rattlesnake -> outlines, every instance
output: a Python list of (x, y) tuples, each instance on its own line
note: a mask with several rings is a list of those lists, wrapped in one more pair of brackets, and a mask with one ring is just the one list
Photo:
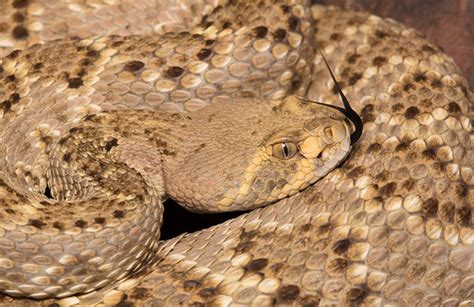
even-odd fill
[[(2, 132), (2, 143), (15, 144), (14, 150), (39, 154), (60, 138), (61, 133), (78, 124), (73, 118), (93, 118), (98, 109), (89, 102), (99, 103), (103, 110), (147, 107), (173, 111), (193, 111), (234, 94), (280, 100), (291, 92), (322, 102), (337, 103), (337, 91), (316, 49), (323, 49), (349, 100), (364, 119), (364, 134), (343, 165), (298, 194), (215, 227), (164, 242), (159, 247), (157, 260), (146, 271), (115, 286), (58, 301), (62, 303), (142, 305), (212, 304), (297, 305), (338, 304), (471, 305), (474, 299), (472, 208), (473, 204), (472, 97), (455, 64), (435, 46), (426, 41), (421, 35), (394, 22), (366, 14), (290, 1), (268, 7), (271, 13), (263, 11), (266, 1), (246, 6), (236, 2), (214, 9), (194, 32), (142, 38), (135, 36), (86, 39), (66, 39), (12, 53), (2, 60), (0, 91), (2, 98), (2, 126), (12, 112), (28, 115), (29, 127), (19, 124)], [(104, 25), (123, 25), (127, 11), (147, 13), (156, 5), (157, 17), (164, 13), (157, 8), (168, 4), (138, 1), (116, 4), (110, 2), (60, 3), (56, 7), (29, 1), (12, 1), (12, 7), (2, 1), (3, 12), (12, 16), (11, 33), (24, 40), (17, 46), (60, 35), (80, 36), (92, 34), (131, 34), (152, 29), (133, 19), (123, 33), (116, 26), (100, 28), (77, 22), (93, 16), (106, 16)], [(14, 193), (32, 194), (46, 190), (44, 163), (37, 169), (27, 155), (23, 164), (7, 164), (1, 160), (2, 177), (11, 187), (1, 185), (2, 216), (9, 214), (5, 202), (23, 202), (25, 197)], [(47, 221), (32, 221), (29, 235), (41, 240), (41, 228), (48, 229)], [(51, 304), (53, 300), (36, 301), (5, 296), (2, 302), (18, 304)], [(115, 54), (115, 48), (128, 55), (116, 61), (122, 65), (106, 65)], [(2, 257), (12, 244), (20, 244), (22, 235), (17, 233), (17, 242), (2, 240)], [(10, 161), (17, 158), (0, 146), (0, 154)], [(6, 272), (13, 261), (1, 258), (2, 272)], [(8, 221), (2, 220), (2, 235), (12, 227)], [(27, 86), (36, 80), (43, 80), (44, 88)], [(77, 107), (67, 114), (66, 98)], [(83, 220), (76, 227), (97, 227)], [(19, 276), (3, 274), (2, 279), (14, 280)], [(195, 11), (207, 11), (205, 6), (192, 6)], [(179, 3), (169, 7), (187, 12)], [(32, 125), (37, 128), (31, 135), (25, 135)], [(57, 15), (59, 22), (43, 17)], [(196, 13), (184, 19), (193, 23)], [(156, 55), (157, 62), (150, 61), (150, 52)], [(32, 19), (30, 23), (21, 20), (20, 15)], [(173, 23), (156, 30), (177, 26)], [(186, 54), (194, 55), (192, 63)]]

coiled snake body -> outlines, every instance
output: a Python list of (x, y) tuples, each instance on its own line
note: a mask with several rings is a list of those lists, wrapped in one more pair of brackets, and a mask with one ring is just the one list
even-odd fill
[[(230, 305), (328, 305), (332, 304), (471, 305), (474, 295), (472, 210), (473, 206), (472, 96), (457, 68), (448, 57), (414, 31), (379, 17), (288, 0), (250, 3), (235, 1), (213, 8), (192, 31), (175, 34), (153, 35), (136, 19), (122, 33), (116, 25), (126, 23), (126, 12), (160, 16), (163, 2), (103, 3), (88, 4), (60, 2), (53, 10), (47, 3), (24, 1), (2, 2), (4, 16), (11, 14), (11, 36), (20, 39), (18, 46), (49, 38), (75, 36), (9, 53), (0, 66), (0, 113), (1, 218), (0, 290), (12, 296), (31, 296), (37, 300), (4, 296), (2, 302), (16, 304), (52, 304), (48, 295), (63, 297), (56, 302), (66, 304)], [(364, 120), (364, 133), (345, 163), (305, 190), (295, 193), (318, 178), (306, 178), (295, 188), (277, 187), (286, 192), (271, 196), (265, 184), (251, 193), (248, 184), (231, 195), (252, 195), (249, 202), (240, 199), (237, 204), (259, 204), (297, 193), (276, 203), (214, 227), (165, 242), (150, 243), (159, 231), (160, 212), (153, 205), (165, 192), (192, 208), (215, 203), (222, 209), (238, 199), (215, 188), (211, 196), (202, 195), (200, 187), (213, 185), (190, 175), (207, 172), (204, 165), (171, 166), (162, 168), (162, 161), (149, 154), (158, 147), (161, 155), (180, 158), (180, 147), (221, 167), (236, 170), (231, 177), (214, 182), (250, 181), (257, 167), (242, 166), (243, 161), (262, 161), (261, 154), (242, 152), (232, 141), (252, 134), (266, 118), (269, 124), (260, 126), (262, 134), (292, 120), (277, 121), (271, 112), (301, 110), (301, 100), (285, 97), (293, 92), (317, 101), (337, 104), (337, 92), (316, 49), (323, 49), (346, 95)], [(329, 168), (344, 158), (349, 146), (347, 139), (350, 127), (338, 111), (323, 106), (302, 104), (318, 110), (320, 124), (310, 124), (309, 136), (299, 136), (299, 155), (317, 160), (323, 147), (343, 138), (341, 150), (328, 151), (322, 158), (335, 156)], [(237, 125), (241, 134), (225, 139), (221, 130), (235, 117), (216, 112), (213, 106), (225, 106), (240, 100), (246, 124)], [(287, 138), (278, 137), (259, 149), (270, 155), (286, 155), (294, 148)], [(92, 215), (89, 205), (90, 200), (103, 202), (102, 216)], [(62, 213), (57, 213), (48, 196), (61, 200), (66, 207)], [(104, 19), (100, 26), (87, 26), (88, 14)], [(57, 25), (46, 16), (67, 10), (72, 17), (59, 16)], [(127, 257), (113, 245), (130, 247), (131, 260), (119, 262)], [(209, 132), (206, 139), (190, 142), (197, 130)], [(124, 278), (143, 263), (148, 263), (144, 272)], [(169, 191), (160, 190), (164, 180), (176, 180)], [(80, 38), (92, 34), (128, 34), (95, 38)], [(174, 177), (176, 167), (190, 171)], [(260, 105), (263, 99), (278, 101), (271, 105)], [(196, 11), (208, 7), (188, 4)], [(29, 29), (20, 17), (30, 18)], [(98, 267), (103, 277), (91, 275)], [(178, 190), (182, 181), (190, 190)], [(180, 4), (169, 4), (171, 10), (180, 8)], [(231, 143), (233, 151), (221, 153)], [(128, 220), (134, 210), (142, 213)], [(150, 121), (145, 113), (156, 114)], [(100, 289), (88, 288), (90, 282)], [(77, 265), (87, 258), (87, 265)]]

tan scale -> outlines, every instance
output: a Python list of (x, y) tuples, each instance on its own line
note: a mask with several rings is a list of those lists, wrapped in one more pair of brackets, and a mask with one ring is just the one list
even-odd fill
[[(254, 27), (263, 25), (250, 21), (236, 27), (230, 26), (234, 34), (219, 38), (220, 27), (209, 27), (206, 35), (218, 38), (232, 61), (221, 69), (212, 66), (209, 59), (187, 59), (177, 48), (183, 38), (163, 40), (161, 36), (154, 38), (163, 48), (140, 70), (121, 75), (125, 64), (144, 57), (133, 52), (148, 50), (145, 44), (129, 54), (117, 55), (128, 47), (112, 45), (115, 38), (95, 42), (95, 35), (160, 35), (168, 31), (188, 31), (221, 1), (90, 1), (7, 1), (0, 1), (0, 15), (6, 19), (6, 31), (0, 32), (0, 51), (5, 55), (15, 49), (59, 38), (78, 37), (86, 40), (79, 44), (101, 50), (83, 77), (84, 86), (73, 90), (59, 73), (80, 71), (68, 62), (86, 59), (85, 51), (76, 51), (55, 41), (55, 48), (33, 47), (28, 51), (49, 65), (36, 69), (32, 60), (2, 59), (2, 77), (15, 72), (16, 79), (8, 78), (0, 84), (1, 104), (14, 92), (20, 93), (20, 101), (11, 106), (18, 119), (15, 129), (2, 130), (0, 142), (25, 143), (16, 148), (41, 159), (42, 164), (49, 160), (42, 152), (57, 134), (69, 130), (62, 124), (76, 125), (80, 117), (106, 109), (127, 108), (122, 102), (122, 96), (110, 92), (111, 84), (129, 87), (132, 94), (141, 96), (143, 108), (188, 111), (203, 107), (222, 93), (222, 88), (214, 85), (234, 80), (248, 80), (239, 91), (248, 96), (261, 90), (265, 82), (274, 80), (266, 98), (283, 98), (297, 81), (293, 76), (313, 81), (306, 96), (317, 101), (339, 103), (321, 56), (312, 54), (313, 49), (322, 48), (349, 100), (364, 119), (364, 134), (344, 165), (301, 193), (218, 226), (160, 243), (157, 262), (143, 275), (123, 281), (114, 287), (56, 301), (21, 299), (5, 296), (0, 299), (7, 305), (49, 305), (55, 302), (62, 304), (191, 305), (366, 305), (472, 306), (473, 302), (473, 247), (474, 161), (472, 125), (473, 95), (452, 59), (416, 32), (392, 20), (371, 15), (305, 3), (291, 8), (290, 13), (301, 19), (307, 19), (309, 7), (313, 18), (279, 42), (281, 32), (269, 31), (264, 39), (256, 37)], [(44, 170), (33, 161), (12, 163), (10, 185), (16, 189), (27, 184), (39, 192), (46, 184), (44, 178), (37, 178)], [(202, 76), (203, 83), (192, 90), (177, 88), (180, 80), (168, 77), (160, 68), (171, 62), (179, 67), (186, 63), (189, 73)], [(14, 231), (16, 224), (4, 221), (0, 232), (10, 231), (15, 242), (23, 242), (31, 235), (43, 242), (35, 227), (24, 227), (25, 232)], [(1, 185), (0, 194), (9, 196), (10, 204), (24, 204), (26, 198)], [(225, 6), (216, 15), (222, 26), (225, 19), (237, 20), (236, 11)], [(151, 88), (147, 94), (135, 93), (133, 85), (138, 80)], [(255, 66), (270, 53), (274, 60), (264, 71)], [(192, 97), (184, 102), (170, 102), (171, 93), (179, 98), (183, 89)], [(21, 266), (22, 271), (36, 274), (40, 265), (34, 263)], [(67, 245), (78, 230), (73, 229), (57, 240)], [(297, 68), (302, 58), (312, 70), (311, 76)], [(3, 250), (16, 245), (10, 240), (1, 240)], [(22, 205), (25, 214), (35, 214), (36, 208)], [(59, 114), (47, 122), (37, 114)], [(1, 268), (10, 268), (15, 262), (2, 259)], [(290, 25), (279, 19), (287, 35)], [(167, 86), (156, 86), (159, 80), (170, 81)], [(299, 39), (302, 34), (302, 47), (293, 51)], [(253, 14), (247, 14), (249, 21), (260, 12), (256, 9)], [(35, 246), (21, 245), (25, 250), (34, 251)], [(18, 225), (27, 225), (28, 219), (21, 218)], [(61, 273), (61, 268), (55, 267), (48, 272)], [(224, 52), (216, 44), (209, 49)], [(6, 157), (4, 148), (0, 147), (0, 157)], [(99, 225), (91, 233), (104, 231)], [(103, 240), (93, 243), (102, 249)], [(202, 49), (202, 44), (193, 44), (196, 49)], [(3, 124), (4, 104), (0, 109)], [(58, 235), (60, 231), (51, 230), (51, 235)], [(36, 279), (41, 285), (48, 279)]]

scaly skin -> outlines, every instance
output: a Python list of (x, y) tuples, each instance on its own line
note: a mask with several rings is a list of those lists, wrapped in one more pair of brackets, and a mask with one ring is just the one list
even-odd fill
[[(151, 305), (204, 304), (226, 305), (230, 303), (263, 305), (278, 304), (298, 305), (307, 304), (426, 305), (470, 306), (473, 302), (473, 219), (474, 193), (472, 135), (472, 96), (454, 63), (438, 49), (415, 32), (392, 21), (361, 13), (348, 12), (314, 5), (311, 12), (316, 21), (314, 46), (322, 48), (349, 98), (364, 118), (365, 131), (360, 142), (344, 165), (298, 195), (212, 228), (166, 242), (160, 247), (162, 259), (151, 268), (149, 274), (125, 282), (114, 289), (106, 289), (78, 298), (64, 299), (62, 303), (90, 303)], [(314, 56), (312, 82), (307, 95), (315, 101), (336, 102), (331, 82), (319, 56)], [(5, 296), (4, 302), (21, 303)], [(36, 303), (29, 300), (22, 300), (26, 304)]]

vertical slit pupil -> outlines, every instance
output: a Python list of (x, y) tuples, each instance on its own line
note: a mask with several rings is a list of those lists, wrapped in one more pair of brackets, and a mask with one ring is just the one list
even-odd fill
[(282, 144), (284, 153), (286, 158), (290, 157), (289, 156), (289, 151), (288, 147), (286, 143), (284, 143)]

